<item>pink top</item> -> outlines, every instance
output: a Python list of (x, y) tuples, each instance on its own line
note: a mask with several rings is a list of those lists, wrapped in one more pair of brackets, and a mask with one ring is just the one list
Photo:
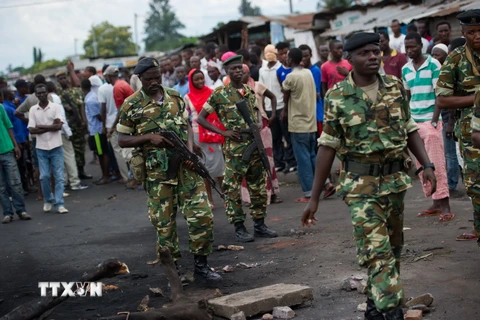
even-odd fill
[[(39, 104), (35, 105), (30, 109), (29, 116), (28, 128), (34, 128), (38, 125), (52, 125), (55, 119), (63, 119), (62, 114), (62, 108), (60, 105), (50, 102), (45, 109), (41, 108)], [(56, 131), (50, 131), (40, 134), (36, 134), (36, 148), (42, 150), (51, 150), (58, 147), (62, 146), (61, 130)]]
[(332, 88), (335, 84), (343, 80), (347, 77), (342, 75), (336, 70), (337, 66), (344, 67), (348, 69), (350, 72), (353, 68), (347, 60), (343, 59), (338, 63), (334, 63), (330, 61), (325, 62), (321, 67), (322, 80), (320, 81), (327, 83), (327, 85), (328, 89)]

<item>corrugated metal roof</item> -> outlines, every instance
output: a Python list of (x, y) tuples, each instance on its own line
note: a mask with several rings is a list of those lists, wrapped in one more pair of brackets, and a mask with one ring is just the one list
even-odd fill
[(348, 25), (336, 30), (329, 30), (323, 33), (322, 36), (337, 36), (346, 35), (352, 32), (373, 30), (374, 28), (381, 27), (388, 27), (393, 19), (397, 19), (402, 23), (408, 24), (412, 21), (427, 17), (434, 17), (450, 15), (457, 12), (476, 8), (480, 8), (480, 1), (476, 0), (460, 0), (428, 7), (423, 5), (390, 5), (380, 9), (376, 8), (369, 8), (365, 14), (352, 24)]

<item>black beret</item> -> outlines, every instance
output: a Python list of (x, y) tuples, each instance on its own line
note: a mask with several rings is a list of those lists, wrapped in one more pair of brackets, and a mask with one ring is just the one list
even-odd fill
[(461, 25), (468, 26), (475, 26), (480, 25), (480, 9), (472, 9), (474, 10), (469, 10), (457, 15), (456, 19), (460, 20)]
[(241, 55), (236, 55), (229, 58), (223, 62), (223, 66), (227, 66), (231, 64), (239, 63), (242, 64), (243, 62), (243, 56)]
[(152, 68), (159, 68), (159, 63), (156, 59), (149, 57), (148, 57), (139, 61), (136, 66), (133, 72), (135, 74), (140, 75)]
[(358, 32), (351, 36), (347, 41), (344, 47), (345, 52), (346, 51), (352, 51), (362, 47), (366, 45), (371, 44), (379, 45), (379, 43), (380, 39), (378, 34), (376, 33), (364, 32)]

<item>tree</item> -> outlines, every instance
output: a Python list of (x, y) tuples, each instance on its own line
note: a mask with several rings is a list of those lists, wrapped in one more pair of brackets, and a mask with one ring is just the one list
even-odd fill
[(23, 74), (35, 74), (44, 70), (49, 69), (65, 66), (66, 66), (68, 60), (66, 59), (62, 61), (60, 61), (53, 59), (52, 59), (42, 62), (38, 62), (34, 64), (31, 67), (24, 69), (23, 66), (21, 70), (19, 66), (13, 70), (17, 71), (17, 70), (21, 72)]
[(353, 5), (357, 1), (353, 0), (319, 0), (317, 4), (317, 10), (319, 11), (324, 8), (331, 9), (343, 7), (349, 7)]
[(257, 6), (253, 7), (250, 1), (246, 0), (241, 0), (241, 2), (239, 8), (238, 8), (241, 15), (244, 16), (256, 16), (261, 15), (261, 11), (260, 7)]
[(169, 0), (152, 0), (149, 5), (150, 7), (150, 11), (148, 17), (145, 22), (145, 32), (148, 36), (144, 39), (145, 43), (145, 51), (165, 51), (177, 47), (184, 37), (183, 35), (179, 33), (179, 30), (185, 28), (184, 24), (180, 22), (169, 4)]
[(36, 47), (34, 47), (33, 50), (33, 58), (34, 64), (39, 63), (41, 63), (43, 59), (43, 55), (41, 50), (39, 47), (38, 51)]
[(136, 46), (132, 39), (132, 34), (129, 26), (114, 26), (108, 22), (106, 21), (92, 27), (87, 38), (83, 45), (86, 57), (100, 57), (105, 58), (110, 57), (136, 55)]

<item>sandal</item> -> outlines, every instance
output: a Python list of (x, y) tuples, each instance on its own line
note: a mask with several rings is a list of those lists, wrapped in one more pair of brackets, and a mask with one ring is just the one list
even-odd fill
[(417, 214), (417, 217), (421, 217), (434, 216), (441, 215), (441, 209), (429, 209), (422, 211), (423, 212)]
[(445, 213), (447, 214), (440, 214), (439, 222), (449, 222), (454, 219), (455, 215), (456, 214), (449, 213)]
[(460, 236), (456, 237), (456, 241), (463, 241), (478, 240), (478, 237), (474, 234), (464, 233)]
[(310, 198), (304, 197), (300, 197), (302, 198), (298, 198), (294, 201), (297, 203), (308, 203), (310, 200)]
[(108, 180), (106, 180), (102, 178), (98, 180), (94, 183), (97, 185), (103, 185), (108, 184), (112, 181)]
[(324, 195), (324, 199), (328, 199), (326, 198), (330, 197), (336, 193), (336, 189), (335, 186), (331, 185), (331, 187), (327, 190), (325, 190)]
[(272, 196), (274, 197), (271, 197), (271, 199), (270, 203), (273, 204), (278, 204), (283, 202), (283, 199), (280, 198), (276, 196)]

